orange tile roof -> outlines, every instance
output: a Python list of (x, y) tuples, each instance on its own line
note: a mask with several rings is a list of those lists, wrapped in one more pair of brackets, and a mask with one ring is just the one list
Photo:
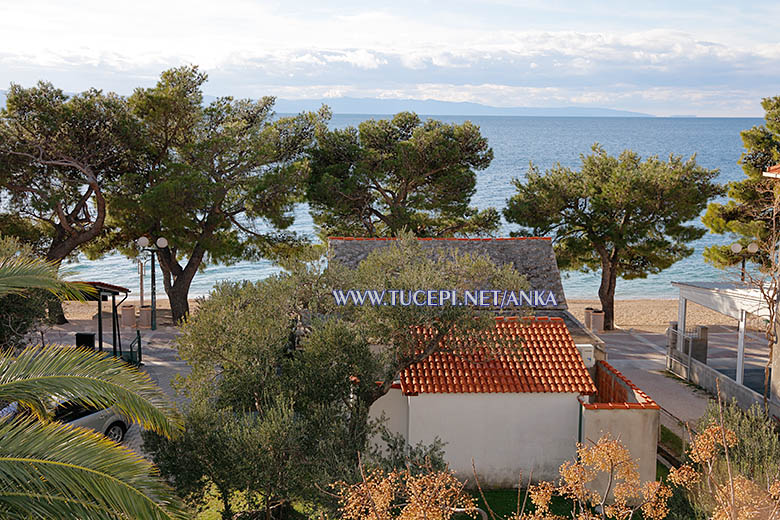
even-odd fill
[(588, 409), (660, 409), (659, 405), (643, 391), (616, 369), (607, 362), (599, 359), (598, 363), (613, 375), (612, 376), (620, 380), (633, 391), (638, 402), (608, 402), (586, 403), (582, 402), (582, 406)]
[(769, 173), (780, 173), (780, 164), (775, 164), (777, 165), (770, 166), (767, 171)]
[[(592, 394), (596, 392), (596, 388), (562, 319), (543, 317), (535, 318), (497, 317), (495, 331), (486, 332), (478, 345), (464, 345), (469, 351), (464, 353), (438, 352), (404, 370), (400, 377), (402, 392), (408, 396), (423, 393), (556, 393), (568, 392), (582, 394)], [(521, 350), (505, 349), (489, 351), (486, 345), (494, 342), (497, 335), (516, 341)], [(448, 343), (454, 340), (450, 337), (443, 342)], [(457, 343), (463, 340), (453, 338)]]

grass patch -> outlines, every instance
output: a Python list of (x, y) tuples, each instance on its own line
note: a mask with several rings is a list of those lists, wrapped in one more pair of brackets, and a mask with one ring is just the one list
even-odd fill
[(665, 465), (658, 461), (656, 461), (656, 480), (664, 482), (668, 475), (670, 470)]
[(703, 387), (696, 384), (681, 377), (672, 371), (667, 369), (661, 373), (668, 378), (673, 379), (678, 382), (687, 386), (694, 390), (697, 390), (705, 394), (710, 398), (716, 398), (716, 396)]
[(682, 457), (684, 450), (683, 440), (676, 434), (664, 425), (661, 425), (660, 442), (668, 451), (678, 458)]
[[(518, 506), (518, 490), (510, 488), (508, 489), (485, 489), (484, 493), (490, 507), (499, 518), (507, 518), (515, 514)], [(558, 496), (552, 496), (551, 510), (554, 514), (570, 516), (573, 504), (570, 501)], [(477, 499), (478, 507), (487, 512), (487, 509), (478, 490), (468, 491)], [(532, 512), (534, 508), (529, 498), (526, 504), (526, 512)], [(522, 489), (519, 496), (521, 505), (525, 495), (525, 489)], [(457, 515), (453, 517), (457, 520), (461, 520), (469, 517), (465, 515)]]

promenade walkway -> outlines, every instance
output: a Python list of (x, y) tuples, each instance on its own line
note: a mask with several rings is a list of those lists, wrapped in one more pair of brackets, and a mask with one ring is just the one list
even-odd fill
[[(177, 328), (171, 325), (163, 325), (154, 331), (141, 329), (143, 363), (141, 367), (164, 392), (172, 400), (177, 401), (181, 399), (176, 393), (172, 383), (178, 374), (185, 376), (189, 373), (189, 366), (179, 358), (178, 353), (173, 344), (179, 333)], [(96, 324), (94, 320), (71, 320), (68, 324), (56, 326), (46, 333), (46, 342), (67, 345), (75, 345), (75, 332), (94, 332)], [(124, 444), (138, 453), (142, 453), (142, 441), (138, 425), (133, 424), (125, 436)], [(122, 344), (126, 347), (135, 335), (135, 329), (121, 328)], [(104, 336), (104, 350), (111, 352), (112, 347), (109, 328), (108, 338)]]
[(680, 423), (689, 423), (693, 426), (705, 412), (710, 395), (677, 378), (666, 373), (665, 356), (665, 347), (666, 339), (665, 334), (630, 330), (615, 330), (599, 334), (600, 338), (604, 341), (607, 349), (608, 362), (621, 372), (660, 405), (662, 409), (661, 420), (663, 425), (680, 435), (684, 433), (685, 428)]

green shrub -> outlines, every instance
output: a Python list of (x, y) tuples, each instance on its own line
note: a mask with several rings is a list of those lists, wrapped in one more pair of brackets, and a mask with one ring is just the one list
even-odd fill
[(392, 433), (384, 424), (380, 423), (377, 427), (377, 434), (382, 442), (370, 447), (368, 465), (377, 467), (387, 472), (398, 470), (407, 469), (413, 474), (431, 471), (444, 471), (447, 467), (444, 447), (446, 443), (436, 436), (431, 444), (425, 444), (421, 441), (415, 445), (410, 445), (401, 433)]
[[(773, 419), (769, 417), (762, 406), (755, 404), (747, 410), (743, 410), (733, 399), (730, 403), (723, 403), (723, 416), (724, 426), (735, 433), (739, 441), (737, 445), (729, 451), (733, 470), (743, 475), (765, 489), (774, 481), (780, 468), (780, 436)], [(718, 421), (718, 406), (716, 401), (710, 401), (706, 412), (699, 422), (698, 431), (702, 431), (710, 424)]]
[[(22, 346), (29, 334), (47, 322), (47, 307), (53, 298), (49, 293), (43, 290), (30, 290), (23, 295), (13, 294), (0, 297), (0, 349), (16, 348)], [(12, 237), (0, 235), (0, 259), (19, 255), (26, 256), (31, 256), (35, 254), (32, 248)]]
[(667, 503), (668, 513), (666, 520), (707, 520), (707, 515), (702, 511), (693, 505), (689, 499), (688, 495), (684, 489), (679, 487), (673, 487), (671, 496)]
[[(729, 449), (729, 457), (732, 474), (745, 476), (759, 487), (766, 490), (777, 477), (780, 466), (780, 439), (777, 428), (772, 418), (767, 415), (762, 406), (755, 404), (747, 410), (742, 409), (735, 400), (722, 404), (723, 426), (735, 433), (738, 440), (737, 444)], [(709, 518), (717, 506), (712, 492), (706, 483), (701, 481), (685, 494), (692, 509), (668, 518), (682, 518), (696, 520)], [(712, 424), (719, 424), (719, 409), (717, 401), (711, 400), (706, 411), (696, 426), (697, 431), (703, 431)], [(727, 482), (729, 478), (729, 471), (723, 458), (717, 458), (713, 463), (711, 476), (715, 482)]]

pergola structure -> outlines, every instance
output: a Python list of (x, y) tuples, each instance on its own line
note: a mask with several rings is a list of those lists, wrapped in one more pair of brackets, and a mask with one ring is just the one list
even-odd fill
[[(759, 290), (738, 282), (672, 282), (673, 286), (679, 288), (678, 323), (678, 330), (684, 333), (686, 322), (687, 301), (691, 301), (739, 321), (738, 334), (736, 380), (737, 384), (743, 384), (744, 376), (745, 332), (748, 313), (764, 318), (769, 319), (769, 309)], [(677, 335), (677, 349), (682, 351), (684, 338), (682, 333)]]
[[(109, 295), (111, 299), (112, 331), (113, 355), (122, 354), (121, 349), (121, 340), (119, 324), (119, 319), (117, 310), (119, 305), (124, 302), (128, 295), (130, 290), (126, 288), (102, 282), (88, 281), (90, 282), (79, 282), (90, 285), (98, 291), (94, 294), (85, 295), (88, 301), (98, 301), (98, 348), (102, 353), (103, 347), (103, 330), (102, 307), (103, 301), (108, 301)], [(124, 293), (124, 297), (121, 301), (117, 302), (117, 296)]]

